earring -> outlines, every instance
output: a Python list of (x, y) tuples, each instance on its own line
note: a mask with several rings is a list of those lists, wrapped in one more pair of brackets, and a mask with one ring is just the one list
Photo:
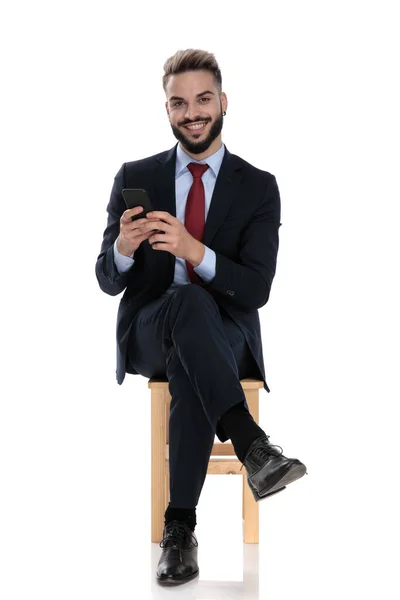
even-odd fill
[(223, 116), (226, 116), (226, 111), (224, 111), (223, 114)]

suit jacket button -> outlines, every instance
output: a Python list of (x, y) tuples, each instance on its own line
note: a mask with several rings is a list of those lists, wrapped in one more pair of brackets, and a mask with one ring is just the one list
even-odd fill
[(234, 296), (235, 292), (232, 290), (227, 290), (227, 294), (231, 296)]

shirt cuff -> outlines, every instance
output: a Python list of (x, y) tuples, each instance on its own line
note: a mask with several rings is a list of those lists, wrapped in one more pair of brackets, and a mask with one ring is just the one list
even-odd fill
[(118, 250), (117, 247), (117, 240), (115, 240), (114, 245), (114, 261), (117, 268), (120, 273), (126, 272), (127, 271), (131, 268), (134, 263), (134, 259), (121, 254)]
[(216, 253), (205, 245), (205, 253), (202, 262), (198, 266), (194, 268), (194, 271), (200, 276), (202, 280), (208, 283), (215, 277), (216, 271)]

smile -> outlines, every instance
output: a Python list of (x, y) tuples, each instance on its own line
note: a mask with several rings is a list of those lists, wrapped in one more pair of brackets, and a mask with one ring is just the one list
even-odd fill
[(189, 130), (189, 131), (200, 132), (206, 128), (207, 123), (205, 122), (201, 123), (197, 123), (190, 125), (185, 126), (185, 128)]

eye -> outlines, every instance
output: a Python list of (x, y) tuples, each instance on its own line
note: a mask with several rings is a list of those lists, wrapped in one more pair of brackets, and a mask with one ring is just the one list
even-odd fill
[(205, 100), (208, 101), (211, 99), (207, 97), (202, 97), (201, 100)]
[(182, 102), (180, 101), (178, 101), (174, 103), (173, 106), (175, 107), (180, 104), (182, 104)]

